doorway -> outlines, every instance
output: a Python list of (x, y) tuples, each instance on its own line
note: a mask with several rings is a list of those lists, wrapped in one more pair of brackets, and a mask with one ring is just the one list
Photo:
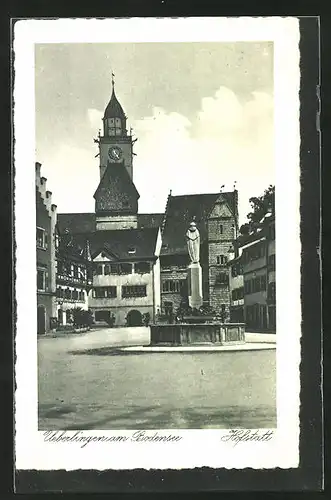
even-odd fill
[(131, 310), (127, 315), (127, 326), (142, 326), (142, 314), (137, 310)]
[(41, 305), (37, 307), (37, 331), (38, 335), (42, 335), (46, 333), (46, 311), (44, 306)]

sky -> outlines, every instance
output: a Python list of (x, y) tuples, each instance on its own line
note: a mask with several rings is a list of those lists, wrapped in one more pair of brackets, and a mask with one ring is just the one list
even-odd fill
[(102, 116), (111, 94), (111, 71), (115, 73), (115, 89), (117, 97), (124, 109), (137, 141), (134, 146), (133, 180), (140, 194), (139, 213), (163, 212), (169, 191), (174, 195), (219, 192), (224, 184), (223, 191), (232, 191), (235, 181), (239, 196), (239, 221), (243, 224), (250, 209), (248, 198), (262, 194), (269, 184), (275, 184), (274, 147), (273, 42), (204, 43), (102, 43), (36, 44), (35, 51), (36, 155), (36, 161), (42, 162), (42, 175), (47, 178), (47, 189), (51, 190), (59, 212), (94, 212), (94, 194), (99, 181), (98, 148), (93, 141), (102, 125)]

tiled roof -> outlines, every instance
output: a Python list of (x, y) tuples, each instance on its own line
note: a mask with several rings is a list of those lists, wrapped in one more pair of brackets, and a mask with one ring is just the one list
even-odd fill
[(96, 228), (96, 218), (95, 213), (58, 213), (57, 216), (57, 223), (60, 234), (64, 234), (67, 231), (73, 234), (83, 234), (95, 232)]
[[(153, 257), (155, 253), (158, 228), (146, 228), (144, 229), (137, 229), (102, 231), (98, 231), (88, 236), (92, 256), (104, 249), (108, 252), (114, 255), (120, 260)], [(134, 253), (128, 252), (134, 250)]]
[(207, 237), (207, 229), (206, 220), (212, 208), (220, 193), (215, 194), (203, 194), (176, 196), (171, 196), (168, 202), (166, 218), (162, 240), (163, 244), (161, 254), (180, 253), (187, 253), (187, 246), (185, 236), (189, 224), (194, 218), (200, 233), (201, 242)]
[(155, 227), (160, 227), (165, 214), (161, 213), (152, 213), (150, 214), (138, 214), (138, 227), (142, 228)]
[(238, 192), (236, 191), (232, 191), (234, 192), (226, 192), (222, 193), (223, 196), (227, 204), (234, 216), (238, 217), (238, 213), (236, 213), (237, 209), (236, 204), (236, 199), (238, 196)]
[[(96, 210), (98, 211), (136, 213), (137, 209), (137, 201), (139, 198), (139, 194), (133, 182), (124, 165), (124, 162), (118, 163), (114, 163), (108, 162), (108, 165), (104, 174), (101, 179), (98, 187), (94, 195), (96, 202)], [(126, 205), (122, 204), (126, 201)]]
[[(57, 216), (58, 229), (62, 235), (68, 230), (72, 234), (81, 234), (92, 233), (96, 231), (96, 217), (95, 213), (59, 213)], [(152, 213), (150, 214), (138, 214), (138, 228), (159, 228), (165, 215), (161, 213)]]
[(114, 117), (122, 118), (126, 118), (125, 115), (124, 111), (121, 105), (117, 99), (114, 89), (113, 88), (111, 98), (105, 110), (104, 117), (105, 118), (116, 118)]
[(261, 227), (255, 232), (253, 232), (247, 235), (240, 235), (237, 239), (236, 244), (239, 248), (246, 245), (246, 244), (251, 243), (260, 239), (264, 237), (268, 236), (269, 232), (268, 232), (270, 227), (275, 224), (275, 216), (272, 214), (271, 216), (265, 217), (263, 221), (261, 223)]
[(207, 219), (217, 199), (222, 195), (226, 201), (231, 211), (234, 213), (235, 207), (235, 199), (234, 192), (220, 193), (210, 194), (199, 194), (176, 196), (170, 196), (168, 200), (166, 219), (162, 240), (162, 248), (161, 255), (177, 253), (187, 253), (187, 246), (185, 236), (187, 230), (190, 222), (194, 219), (200, 232), (201, 244), (207, 237)]
[(86, 261), (86, 246), (85, 242), (78, 242), (74, 236), (70, 235), (65, 235), (59, 238), (59, 245), (56, 252), (58, 258), (70, 259), (82, 261)]

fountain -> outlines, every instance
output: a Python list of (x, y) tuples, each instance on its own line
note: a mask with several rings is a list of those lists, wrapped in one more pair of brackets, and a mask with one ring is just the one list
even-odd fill
[(197, 227), (195, 223), (191, 222), (186, 234), (187, 246), (191, 262), (188, 267), (187, 273), (188, 285), (188, 302), (191, 314), (182, 315), (181, 319), (175, 323), (171, 324), (153, 324), (150, 326), (151, 332), (151, 339), (150, 346), (157, 346), (164, 345), (173, 346), (186, 346), (207, 344), (216, 345), (224, 345), (245, 344), (245, 323), (228, 323), (221, 321), (213, 315), (204, 314), (202, 307), (203, 303), (202, 286), (202, 270), (200, 264), (200, 235)]

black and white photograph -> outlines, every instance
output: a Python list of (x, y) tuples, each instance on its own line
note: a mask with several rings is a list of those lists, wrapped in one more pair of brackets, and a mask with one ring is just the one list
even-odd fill
[[(204, 466), (249, 467), (292, 467), (298, 462), (300, 331), (299, 150), (298, 94), (299, 68), (297, 20), (291, 18), (185, 19), (126, 19), (90, 20), (84, 29), (84, 20), (22, 21), (16, 24), (15, 134), (17, 258), (17, 389), (16, 393), (17, 459), (30, 468), (55, 469), (152, 467), (154, 462), (140, 456), (139, 446), (152, 447), (148, 454), (164, 454), (155, 462), (158, 467)], [(27, 457), (22, 433), (36, 451), (37, 458)], [(195, 461), (190, 454), (205, 441), (205, 449)], [(287, 317), (289, 299), (292, 305), (291, 318)], [(288, 456), (280, 451), (288, 443)]]

